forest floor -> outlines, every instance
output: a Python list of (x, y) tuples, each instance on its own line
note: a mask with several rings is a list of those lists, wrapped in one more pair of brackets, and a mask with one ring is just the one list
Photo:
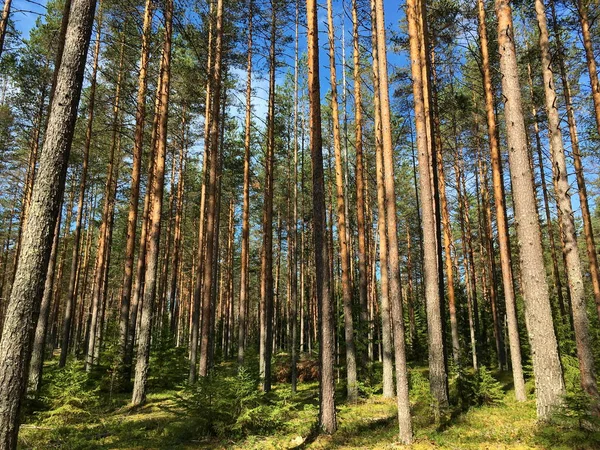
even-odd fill
[[(344, 402), (344, 385), (338, 384), (338, 431), (332, 436), (315, 433), (318, 414), (318, 385), (315, 381), (299, 383), (297, 393), (292, 395), (289, 383), (277, 383), (269, 394), (259, 393), (251, 375), (236, 376), (232, 366), (219, 370), (213, 381), (202, 383), (196, 389), (174, 388), (156, 379), (150, 381), (151, 392), (145, 405), (138, 408), (128, 406), (130, 394), (109, 394), (98, 381), (85, 374), (78, 365), (73, 364), (60, 371), (51, 366), (47, 369), (48, 385), (39, 399), (27, 401), (25, 409), (25, 421), (21, 427), (19, 448), (31, 449), (360, 449), (402, 448), (397, 441), (396, 405), (394, 400), (383, 399), (377, 390), (361, 386), (361, 399), (352, 405)], [(436, 424), (427, 403), (418, 397), (427, 392), (426, 369), (418, 368), (411, 371), (411, 397), (416, 449), (442, 448), (455, 449), (600, 449), (600, 432), (589, 432), (579, 426), (578, 419), (564, 415), (549, 424), (539, 424), (535, 417), (535, 401), (532, 394), (524, 404), (515, 402), (508, 373), (495, 373), (492, 382), (501, 389), (491, 404), (451, 409), (443, 425)]]

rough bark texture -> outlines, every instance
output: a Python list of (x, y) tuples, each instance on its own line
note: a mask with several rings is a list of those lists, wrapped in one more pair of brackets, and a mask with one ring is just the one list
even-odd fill
[(412, 424), (411, 420), (407, 369), (405, 349), (405, 336), (400, 278), (400, 261), (397, 238), (397, 221), (395, 187), (395, 182), (391, 119), (390, 112), (385, 26), (383, 0), (375, 0), (377, 36), (379, 83), (379, 90), (378, 94), (380, 98), (383, 159), (383, 168), (385, 183), (385, 205), (388, 246), (389, 280), (389, 299), (391, 304), (396, 370), (396, 386), (399, 428), (399, 438), (402, 443), (409, 445), (412, 441)]
[(530, 340), (536, 388), (537, 411), (538, 417), (544, 419), (549, 417), (553, 410), (561, 404), (565, 389), (558, 352), (557, 341), (553, 326), (551, 309), (545, 271), (533, 181), (528, 154), (515, 47), (513, 36), (513, 27), (511, 7), (507, 0), (495, 0), (496, 13), (498, 20), (498, 39), (500, 54), (500, 68), (502, 75), (502, 89), (505, 102), (505, 112), (512, 185), (515, 196), (515, 219), (517, 223), (517, 235), (520, 254), (520, 263), (522, 278), (522, 287), (525, 305), (526, 322)]
[(577, 243), (573, 212), (570, 195), (565, 154), (560, 125), (560, 118), (558, 108), (558, 103), (551, 66), (550, 48), (545, 8), (542, 0), (536, 0), (535, 5), (539, 29), (539, 40), (541, 52), (542, 68), (550, 144), (555, 182), (557, 189), (557, 206), (561, 212), (560, 219), (562, 223), (563, 241), (566, 259), (576, 344), (579, 363), (582, 387), (593, 399), (596, 413), (600, 412), (599, 406), (600, 396), (597, 388), (590, 334), (580, 257)]
[(496, 118), (494, 108), (493, 90), (489, 58), (487, 32), (485, 20), (485, 9), (483, 0), (477, 0), (480, 48), (482, 57), (482, 69), (485, 97), (486, 116), (491, 157), (494, 198), (495, 205), (503, 284), (510, 348), (511, 364), (515, 389), (515, 394), (517, 401), (526, 401), (526, 396), (522, 366), (515, 298), (510, 251), (507, 219), (504, 199), (502, 171), (502, 163), (497, 134)]
[[(394, 398), (393, 363), (393, 351), (391, 314), (389, 292), (389, 274), (387, 233), (385, 207), (385, 183), (383, 179), (383, 144), (381, 110), (380, 104), (381, 100), (379, 95), (374, 95), (374, 116), (375, 138), (377, 194), (378, 212), (378, 223), (381, 287), (381, 317), (382, 351), (381, 357), (383, 365), (383, 396), (387, 398)], [(371, 0), (371, 21), (372, 31), (371, 35), (372, 47), (374, 92), (380, 92), (379, 54), (376, 15), (376, 7), (375, 2)]]
[(56, 88), (51, 108), (40, 161), (37, 181), (34, 186), (29, 216), (24, 228), (22, 249), (6, 315), (0, 349), (0, 449), (16, 449), (21, 400), (26, 384), (27, 365), (29, 361), (31, 339), (38, 315), (52, 243), (54, 229), (63, 193), (67, 166), (82, 85), (85, 62), (91, 34), (95, 5), (95, 0), (73, 0), (62, 61), (58, 71)]
[(150, 349), (153, 310), (156, 293), (156, 284), (158, 273), (158, 266), (162, 210), (167, 142), (167, 132), (170, 86), (170, 70), (172, 35), (173, 0), (167, 0), (164, 11), (165, 23), (165, 30), (160, 79), (160, 104), (157, 135), (156, 155), (153, 170), (153, 182), (151, 188), (151, 192), (148, 239), (148, 246), (146, 256), (145, 288), (144, 293), (138, 342), (137, 357), (132, 398), (132, 405), (140, 405), (145, 402), (146, 396)]
[(434, 204), (433, 186), (431, 176), (431, 144), (428, 140), (424, 99), (423, 66), (426, 62), (422, 57), (419, 48), (420, 39), (418, 26), (422, 10), (419, 3), (413, 0), (408, 0), (407, 5), (407, 16), (409, 28), (410, 53), (416, 128), (420, 178), (424, 260), (424, 280), (428, 327), (430, 382), (431, 390), (437, 403), (437, 408), (446, 408), (448, 404), (447, 377), (445, 368), (440, 303), (439, 278), (437, 249), (436, 222)]
[(346, 351), (347, 401), (355, 401), (358, 396), (358, 390), (356, 368), (356, 355), (354, 341), (354, 327), (352, 315), (353, 304), (350, 256), (350, 250), (348, 240), (346, 206), (344, 190), (343, 168), (339, 114), (339, 107), (337, 97), (337, 80), (335, 50), (335, 33), (333, 21), (333, 9), (332, 0), (328, 0), (327, 6), (329, 48), (331, 99), (333, 130), (333, 142), (335, 161), (335, 171), (338, 235), (340, 248), (341, 278), (344, 318), (344, 336)]
[(146, 0), (144, 14), (142, 34), (140, 65), (136, 103), (135, 128), (131, 178), (129, 205), (127, 220), (125, 255), (125, 262), (121, 301), (119, 325), (119, 342), (120, 362), (123, 371), (122, 376), (127, 378), (129, 371), (127, 353), (127, 345), (129, 333), (129, 327), (136, 324), (129, 322), (130, 316), (135, 247), (136, 240), (140, 187), (146, 108), (147, 76), (149, 57), (149, 42), (152, 23), (152, 0)]
[(333, 433), (337, 428), (337, 423), (335, 407), (334, 362), (335, 358), (333, 306), (331, 300), (331, 276), (329, 266), (329, 252), (326, 240), (325, 193), (322, 146), (320, 92), (319, 69), (318, 19), (317, 4), (315, 0), (306, 0), (308, 32), (308, 67), (309, 117), (311, 155), (313, 172), (312, 176), (313, 194), (313, 233), (315, 257), (316, 293), (319, 320), (320, 356), (320, 404), (319, 423), (321, 430), (327, 433)]

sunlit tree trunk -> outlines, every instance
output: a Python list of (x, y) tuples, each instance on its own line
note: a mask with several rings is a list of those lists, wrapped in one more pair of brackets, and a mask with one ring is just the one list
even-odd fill
[(545, 7), (542, 0), (536, 0), (535, 4), (538, 24), (540, 32), (539, 36), (546, 107), (553, 171), (556, 186), (557, 206), (560, 210), (567, 266), (573, 321), (582, 387), (593, 399), (595, 413), (600, 415), (600, 395), (597, 387), (593, 356), (589, 331), (589, 325), (579, 250), (577, 243), (573, 212), (569, 191), (570, 187), (567, 175), (566, 159), (560, 126), (560, 118), (558, 108), (558, 102), (551, 65), (550, 45), (549, 40)]
[(335, 407), (334, 364), (334, 330), (335, 330), (331, 292), (331, 276), (328, 263), (329, 259), (329, 253), (326, 241), (325, 192), (322, 147), (320, 90), (319, 69), (318, 18), (318, 8), (315, 0), (306, 0), (308, 32), (308, 69), (309, 121), (313, 187), (313, 232), (315, 259), (316, 289), (317, 304), (319, 311), (320, 390), (319, 394), (320, 402), (319, 423), (321, 430), (327, 433), (334, 433), (337, 428), (337, 423)]
[(330, 75), (331, 93), (331, 102), (333, 129), (333, 143), (335, 159), (335, 171), (337, 214), (337, 225), (340, 250), (342, 295), (343, 301), (346, 359), (347, 391), (347, 401), (355, 401), (358, 396), (358, 391), (356, 369), (356, 355), (354, 341), (354, 327), (352, 315), (352, 287), (350, 259), (350, 250), (348, 240), (346, 207), (345, 200), (340, 126), (339, 119), (339, 107), (337, 97), (337, 80), (335, 50), (335, 33), (333, 19), (333, 7), (332, 0), (328, 0), (327, 6), (329, 48)]
[(217, 178), (219, 162), (219, 153), (218, 149), (219, 133), (222, 68), (223, 34), (223, 0), (217, 0), (216, 6), (214, 62), (211, 66), (212, 93), (210, 97), (211, 105), (210, 117), (208, 158), (207, 166), (206, 209), (206, 219), (205, 238), (206, 246), (202, 285), (202, 310), (201, 349), (199, 368), (199, 376), (204, 377), (208, 375), (209, 340), (213, 275), (216, 271), (212, 264), (215, 254), (215, 235), (219, 236), (216, 229), (217, 217)]
[(56, 88), (49, 115), (39, 167), (37, 180), (33, 188), (31, 208), (23, 232), (23, 251), (20, 255), (5, 320), (2, 338), (0, 344), (0, 448), (8, 450), (16, 449), (21, 401), (26, 386), (31, 340), (38, 315), (52, 243), (55, 225), (63, 194), (67, 167), (79, 102), (87, 53), (91, 34), (95, 7), (95, 2), (88, 0), (73, 0), (62, 61), (58, 70)]
[(158, 124), (156, 153), (153, 171), (151, 190), (148, 238), (146, 257), (145, 285), (141, 315), (140, 329), (138, 335), (138, 344), (132, 400), (132, 405), (142, 405), (146, 399), (147, 382), (149, 363), (152, 321), (152, 317), (156, 292), (161, 224), (161, 219), (165, 171), (165, 161), (167, 146), (167, 130), (169, 106), (172, 33), (173, 9), (173, 0), (167, 0), (164, 7), (165, 28), (160, 81), (160, 104)]
[(421, 56), (419, 30), (419, 17), (424, 11), (416, 0), (408, 0), (406, 12), (409, 28), (410, 53), (416, 128), (417, 134), (417, 146), (419, 162), (424, 258), (424, 280), (428, 327), (430, 382), (431, 390), (437, 403), (437, 410), (448, 407), (448, 394), (443, 342), (437, 246), (436, 225), (433, 186), (431, 175), (431, 156), (432, 148), (427, 127), (424, 95), (425, 87), (422, 74), (427, 61)]
[(507, 219), (504, 199), (502, 171), (502, 163), (498, 140), (498, 134), (494, 106), (493, 89), (490, 66), (484, 0), (478, 0), (478, 14), (480, 49), (482, 57), (482, 62), (481, 66), (484, 86), (486, 117), (491, 157), (493, 188), (502, 274), (503, 287), (506, 310), (510, 348), (511, 364), (515, 389), (515, 396), (518, 401), (525, 401), (526, 397), (521, 357), (512, 269)]
[(545, 272), (541, 239), (531, 168), (529, 162), (518, 72), (511, 7), (507, 0), (494, 0), (498, 22), (498, 39), (500, 55), (500, 70), (502, 74), (502, 88), (506, 116), (512, 119), (506, 121), (508, 148), (515, 207), (515, 219), (517, 223), (517, 236), (520, 253), (520, 262), (527, 328), (529, 332), (536, 388), (537, 412), (539, 418), (546, 419), (561, 404), (565, 389), (559, 357), (557, 341), (553, 326), (548, 289)]

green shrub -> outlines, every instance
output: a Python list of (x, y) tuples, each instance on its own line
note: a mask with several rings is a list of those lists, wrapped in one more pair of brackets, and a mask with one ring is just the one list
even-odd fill
[(491, 373), (485, 366), (481, 366), (477, 372), (470, 370), (460, 369), (456, 381), (455, 395), (457, 396), (458, 404), (463, 411), (473, 406), (494, 405), (501, 404), (505, 394), (500, 383), (493, 377)]

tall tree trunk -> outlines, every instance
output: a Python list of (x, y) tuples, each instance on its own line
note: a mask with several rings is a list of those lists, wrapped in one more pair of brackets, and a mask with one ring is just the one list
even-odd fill
[(496, 216), (502, 273), (502, 277), (507, 319), (510, 348), (511, 364), (515, 389), (515, 396), (518, 401), (526, 401), (526, 396), (522, 366), (514, 288), (509, 240), (508, 226), (504, 199), (501, 155), (499, 147), (495, 113), (494, 106), (493, 89), (489, 57), (484, 0), (477, 0), (480, 48), (482, 57), (482, 70), (485, 98), (486, 116), (491, 157), (494, 199), (496, 210)]
[[(130, 318), (133, 272), (139, 202), (141, 173), (144, 139), (144, 131), (146, 115), (146, 98), (148, 79), (148, 68), (150, 47), (149, 43), (152, 24), (152, 0), (146, 0), (141, 38), (141, 46), (140, 69), (138, 77), (138, 86), (136, 102), (135, 127), (129, 203), (126, 234), (124, 275), (122, 288), (119, 321), (119, 355), (123, 379), (129, 381), (130, 365), (127, 348), (130, 327), (135, 327), (135, 322), (131, 323)], [(141, 227), (145, 227), (144, 220)]]
[(250, 210), (250, 171), (251, 155), (250, 148), (251, 144), (252, 86), (252, 77), (253, 37), (252, 30), (253, 0), (248, 0), (248, 25), (247, 63), (246, 103), (245, 118), (244, 155), (244, 168), (242, 220), (242, 235), (240, 265), (240, 290), (239, 303), (238, 332), (238, 366), (244, 364), (247, 313), (246, 306), (248, 297), (249, 283), (249, 231), (250, 225), (249, 220)]
[[(552, 224), (552, 219), (550, 209), (549, 198), (542, 150), (542, 146), (538, 121), (537, 109), (532, 103), (532, 110), (533, 124), (535, 136), (536, 150), (540, 175), (540, 181), (542, 192), (546, 222), (546, 229), (548, 236), (550, 246), (552, 263), (552, 270), (555, 290), (557, 295), (562, 322), (566, 324), (568, 319), (563, 296), (563, 291), (556, 251), (556, 246)], [(530, 91), (533, 96), (533, 83), (531, 75), (531, 68), (528, 63), (528, 79)]]
[(337, 428), (337, 423), (335, 407), (334, 364), (334, 322), (331, 292), (331, 276), (328, 263), (329, 259), (329, 253), (326, 241), (325, 193), (322, 147), (319, 60), (317, 4), (315, 0), (306, 0), (308, 32), (308, 78), (310, 141), (311, 149), (313, 189), (313, 233), (315, 257), (316, 291), (317, 303), (319, 311), (320, 363), (320, 404), (319, 423), (321, 430), (327, 433), (333, 433)]
[(83, 154), (83, 159), (79, 190), (76, 221), (73, 242), (73, 251), (65, 309), (65, 313), (63, 321), (63, 330), (61, 344), (61, 352), (59, 362), (59, 367), (63, 367), (66, 363), (70, 339), (73, 318), (73, 314), (75, 307), (77, 294), (76, 289), (76, 277), (78, 272), (79, 262), (81, 233), (83, 216), (83, 207), (85, 199), (85, 191), (87, 187), (87, 177), (89, 158), (93, 129), (97, 77), (100, 48), (102, 24), (102, 13), (100, 4), (96, 26), (96, 39), (92, 67), (92, 73), (90, 81), (88, 108), (88, 116)]
[(276, 15), (275, 2), (271, 2), (270, 46), (269, 51), (269, 92), (267, 122), (267, 138), (265, 158), (264, 205), (262, 221), (263, 241), (261, 260), (260, 301), (259, 370), (263, 391), (268, 392), (271, 388), (271, 361), (273, 332), (272, 328), (274, 295), (273, 282), (273, 209), (275, 132), (275, 69)]
[[(360, 310), (360, 330), (366, 335), (369, 329), (368, 306), (368, 267), (365, 216), (365, 188), (363, 154), (363, 121), (362, 98), (361, 80), (359, 30), (358, 7), (357, 0), (352, 0), (353, 42), (353, 68), (355, 109), (354, 113), (355, 127), (355, 143), (356, 165), (355, 171), (356, 185), (356, 205), (358, 265), (359, 277), (358, 287)], [(366, 366), (368, 354), (367, 349), (368, 342), (365, 342), (365, 350), (362, 354), (362, 365)]]
[(214, 64), (210, 65), (211, 71), (212, 89), (211, 102), (208, 156), (207, 167), (208, 175), (206, 193), (206, 223), (205, 234), (206, 250), (204, 260), (205, 261), (202, 284), (202, 311), (201, 350), (199, 366), (199, 374), (202, 378), (208, 375), (210, 321), (213, 278), (213, 273), (216, 269), (212, 264), (215, 254), (215, 235), (219, 235), (216, 228), (217, 200), (217, 178), (219, 162), (219, 123), (221, 92), (223, 42), (223, 0), (217, 0), (216, 9), (215, 32)]
[(0, 449), (16, 449), (21, 401), (27, 381), (27, 366), (29, 362), (31, 339), (38, 315), (52, 243), (55, 224), (63, 195), (67, 165), (74, 129), (95, 8), (95, 1), (85, 0), (73, 0), (62, 60), (60, 67), (44, 140), (37, 181), (34, 185), (30, 213), (23, 231), (23, 251), (20, 256), (6, 316), (0, 348)]
[(124, 40), (120, 52), (120, 58), (113, 110), (113, 130), (106, 179), (102, 217), (102, 223), (99, 231), (96, 270), (94, 277), (94, 288), (92, 296), (92, 316), (85, 367), (88, 373), (96, 362), (96, 348), (100, 342), (100, 334), (95, 331), (102, 322), (102, 311), (107, 289), (106, 280), (110, 259), (114, 205), (116, 192), (116, 180), (118, 169), (116, 154), (120, 152), (117, 141), (118, 133), (117, 129), (120, 107), (120, 95), (122, 75)]
[(376, 23), (378, 55), (379, 89), (376, 95), (380, 97), (382, 145), (383, 154), (382, 158), (385, 183), (385, 204), (387, 236), (388, 240), (389, 288), (389, 294), (392, 313), (392, 317), (396, 370), (396, 386), (399, 429), (399, 439), (404, 444), (410, 444), (413, 438), (408, 385), (408, 375), (405, 350), (405, 336), (400, 277), (400, 262), (397, 238), (398, 233), (397, 228), (394, 164), (389, 94), (385, 26), (383, 0), (375, 0)]
[(539, 418), (546, 419), (561, 404), (565, 389), (558, 352), (557, 340), (553, 327), (548, 288), (545, 272), (541, 239), (532, 175), (528, 154), (515, 47), (513, 36), (514, 31), (510, 3), (506, 0), (495, 0), (496, 13), (498, 20), (498, 39), (500, 54), (500, 70), (502, 74), (502, 89), (505, 102), (505, 117), (512, 118), (506, 122), (513, 193), (518, 193), (514, 198), (522, 279), (522, 288), (525, 305), (526, 322), (529, 332), (536, 388), (537, 413)]
[[(383, 167), (383, 144), (380, 96), (374, 95), (374, 112), (377, 190), (378, 216), (378, 227), (380, 255), (381, 297), (381, 321), (383, 377), (383, 396), (387, 398), (394, 397), (392, 323), (390, 306), (389, 285), (389, 271), (387, 241), (387, 226), (385, 210), (386, 206), (385, 199), (385, 187)], [(379, 52), (376, 17), (376, 4), (371, 0), (371, 9), (372, 33), (371, 35), (372, 45), (374, 91), (380, 93)]]
[(146, 260), (145, 285), (141, 315), (140, 329), (138, 335), (138, 344), (132, 400), (132, 405), (140, 405), (145, 403), (147, 386), (150, 351), (152, 319), (156, 289), (160, 243), (161, 220), (165, 172), (165, 164), (167, 145), (167, 132), (169, 105), (172, 38), (173, 0), (166, 0), (164, 8), (165, 28), (160, 80), (160, 105), (158, 122), (156, 154), (154, 163), (151, 190), (148, 238), (148, 246), (146, 254)]
[(354, 341), (354, 327), (352, 315), (352, 286), (350, 260), (351, 253), (348, 242), (347, 221), (344, 187), (343, 167), (339, 118), (339, 107), (337, 97), (337, 81), (335, 51), (335, 33), (333, 19), (333, 9), (332, 0), (327, 0), (329, 51), (331, 95), (332, 120), (333, 124), (333, 143), (335, 159), (335, 172), (338, 234), (340, 250), (342, 295), (343, 299), (344, 322), (346, 355), (347, 399), (351, 402), (356, 401), (358, 394), (356, 367), (356, 355)]
[(540, 33), (539, 38), (546, 105), (546, 110), (548, 117), (548, 128), (554, 175), (557, 191), (557, 205), (562, 214), (560, 219), (562, 223), (570, 293), (576, 344), (580, 370), (581, 381), (584, 391), (590, 395), (594, 404), (594, 412), (600, 416), (600, 394), (597, 388), (593, 356), (589, 331), (589, 325), (579, 250), (577, 243), (575, 226), (567, 176), (567, 169), (559, 117), (558, 102), (551, 65), (550, 48), (545, 8), (542, 0), (536, 0), (535, 5)]
[(177, 316), (176, 312), (179, 307), (181, 293), (177, 288), (180, 269), (182, 265), (182, 251), (182, 223), (184, 208), (184, 191), (185, 181), (184, 176), (186, 164), (187, 146), (187, 134), (186, 105), (184, 104), (182, 115), (182, 140), (179, 155), (178, 177), (176, 194), (175, 209), (175, 219), (174, 228), (173, 249), (171, 261), (171, 274), (168, 293), (169, 297), (169, 328), (171, 337), (175, 337), (176, 331)]
[(425, 87), (422, 75), (427, 61), (422, 58), (420, 48), (419, 23), (423, 10), (418, 2), (414, 0), (408, 0), (407, 5), (407, 16), (409, 28), (410, 53), (416, 128), (417, 134), (416, 138), (419, 161), (423, 237), (424, 263), (424, 280), (428, 327), (429, 349), (430, 387), (439, 408), (447, 408), (448, 402), (447, 377), (444, 358), (438, 264), (436, 226), (433, 186), (431, 175), (431, 154), (432, 148), (427, 128), (425, 104)]
[(598, 264), (594, 234), (591, 217), (580, 149), (574, 109), (572, 100), (571, 89), (565, 63), (564, 48), (557, 19), (554, 0), (550, 1), (552, 17), (553, 28), (557, 50), (556, 59), (559, 66), (561, 79), (566, 106), (569, 130), (579, 195), (588, 258), (590, 274), (598, 317), (600, 318), (600, 272)]

